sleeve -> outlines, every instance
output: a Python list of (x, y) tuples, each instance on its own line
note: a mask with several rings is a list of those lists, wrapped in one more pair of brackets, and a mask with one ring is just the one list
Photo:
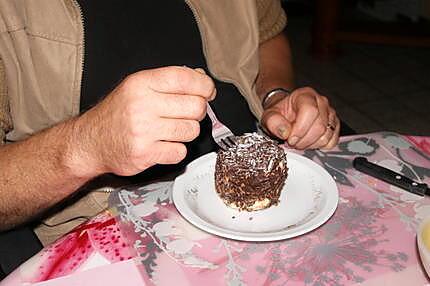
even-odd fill
[(0, 145), (4, 144), (5, 143), (6, 133), (11, 130), (12, 126), (12, 123), (10, 115), (9, 105), (9, 101), (7, 96), (7, 92), (6, 77), (4, 66), (2, 61), (0, 57)]
[(259, 27), (260, 43), (265, 41), (275, 36), (281, 32), (285, 27), (287, 23), (287, 18), (286, 14), (281, 5), (281, 0), (255, 0), (257, 5), (257, 10), (259, 22)]

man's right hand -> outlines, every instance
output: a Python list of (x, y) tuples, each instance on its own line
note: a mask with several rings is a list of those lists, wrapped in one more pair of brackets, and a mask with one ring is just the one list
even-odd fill
[(134, 175), (156, 164), (176, 164), (185, 158), (187, 151), (183, 142), (189, 142), (196, 138), (200, 132), (199, 121), (205, 117), (206, 111), (206, 103), (214, 98), (216, 94), (214, 83), (210, 77), (196, 70), (185, 67), (166, 67), (157, 69), (141, 71), (127, 77), (101, 102), (93, 108), (75, 120), (73, 136), (68, 147), (70, 156), (68, 160), (72, 169), (76, 171), (77, 175), (90, 177), (109, 172), (121, 175)]

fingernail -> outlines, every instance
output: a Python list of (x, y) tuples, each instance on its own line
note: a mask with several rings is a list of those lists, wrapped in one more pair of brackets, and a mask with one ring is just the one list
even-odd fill
[(288, 139), (288, 144), (293, 146), (294, 145), (298, 142), (299, 138), (296, 136), (294, 136)]
[(286, 126), (283, 125), (279, 127), (278, 130), (278, 134), (281, 139), (286, 139), (288, 134), (287, 135), (287, 130)]
[(206, 72), (201, 68), (195, 68), (195, 71), (200, 72), (198, 73), (205, 74), (206, 76)]

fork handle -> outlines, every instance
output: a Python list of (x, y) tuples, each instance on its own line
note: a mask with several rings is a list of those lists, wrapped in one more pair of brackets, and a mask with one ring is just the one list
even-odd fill
[(219, 121), (216, 116), (214, 112), (208, 102), (207, 103), (207, 113), (210, 118), (212, 122), (212, 125), (216, 125)]

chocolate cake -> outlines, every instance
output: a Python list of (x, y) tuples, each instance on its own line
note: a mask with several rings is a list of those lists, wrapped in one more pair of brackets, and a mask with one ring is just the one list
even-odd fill
[(215, 186), (218, 194), (227, 206), (240, 210), (253, 211), (267, 208), (278, 203), (281, 191), (284, 185), (288, 172), (286, 155), (283, 149), (274, 141), (264, 136), (254, 133), (246, 133), (245, 135), (237, 137), (235, 146), (225, 150), (220, 150), (217, 155), (215, 170)]

